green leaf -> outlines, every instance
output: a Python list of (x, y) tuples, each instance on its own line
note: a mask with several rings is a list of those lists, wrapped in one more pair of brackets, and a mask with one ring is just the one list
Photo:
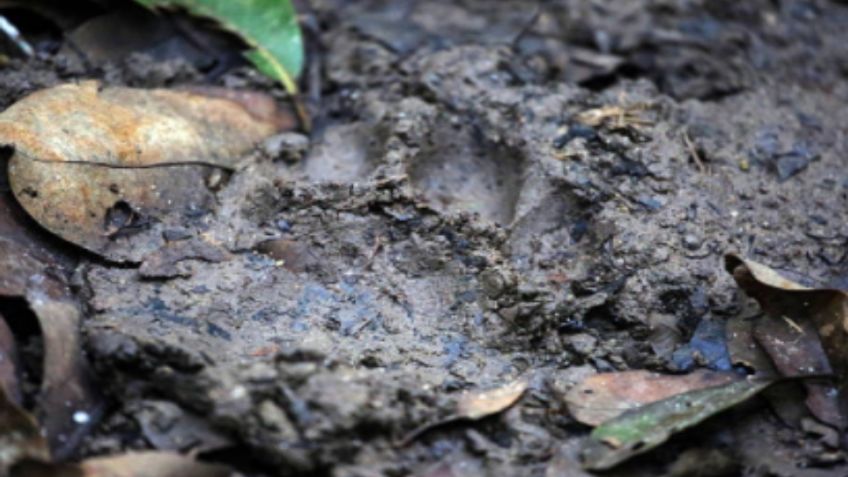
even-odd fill
[(184, 8), (192, 14), (211, 18), (228, 30), (240, 36), (252, 49), (244, 54), (260, 71), (281, 82), (289, 93), (293, 94), (297, 92), (296, 80), (303, 68), (304, 59), (303, 42), (295, 10), (290, 0), (135, 0), (150, 9), (161, 8)]
[(696, 425), (714, 415), (749, 399), (771, 385), (775, 381), (759, 381), (755, 382), (745, 380), (684, 393), (634, 409), (603, 423), (593, 431), (582, 453), (584, 467), (591, 470), (604, 470), (609, 469), (634, 456), (652, 449), (666, 441), (671, 435)]

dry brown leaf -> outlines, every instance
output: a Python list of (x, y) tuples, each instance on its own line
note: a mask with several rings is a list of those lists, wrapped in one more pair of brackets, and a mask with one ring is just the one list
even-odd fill
[(50, 456), (49, 447), (34, 418), (11, 401), (5, 393), (0, 389), (0, 475), (6, 476), (10, 467), (23, 460), (48, 460)]
[(19, 362), (17, 347), (14, 337), (3, 316), (0, 314), (0, 391), (4, 392), (8, 399), (19, 406), (22, 401), (18, 372)]
[[(65, 284), (61, 271), (70, 265), (70, 260), (52, 247), (50, 241), (36, 230), (36, 226), (10, 197), (3, 194), (0, 198), (0, 297), (24, 298), (36, 317), (44, 342), (43, 380), (37, 402), (36, 414), (41, 422), (54, 454), (61, 457), (71, 451), (85, 432), (96, 423), (102, 404), (90, 382), (89, 371), (83, 355), (79, 328), (81, 315), (78, 305)], [(3, 385), (11, 399), (17, 402), (18, 393), (13, 380), (17, 370), (13, 364), (14, 354), (14, 339), (9, 332), (0, 348), (4, 352)]]
[[(795, 376), (814, 374), (823, 375), (832, 374), (833, 371), (816, 333), (814, 325), (809, 321), (797, 323), (782, 319), (763, 319), (758, 322), (754, 332), (756, 339), (771, 359), (780, 374), (784, 376)], [(803, 384), (807, 391), (806, 403), (809, 410), (823, 422), (839, 427), (843, 427), (844, 419), (839, 407), (837, 387), (826, 381), (807, 380)]]
[(588, 425), (595, 426), (614, 418), (629, 410), (679, 394), (700, 389), (727, 384), (738, 378), (731, 373), (721, 373), (704, 370), (699, 370), (686, 375), (666, 375), (640, 370), (611, 373), (605, 373), (591, 376), (567, 392), (565, 399), (569, 411), (576, 420)]
[(811, 289), (781, 276), (766, 266), (730, 254), (726, 258), (726, 267), (733, 275), (740, 287), (757, 301), (766, 313), (778, 319), (788, 318), (796, 323), (809, 320), (814, 324), (833, 366), (844, 371), (848, 365), (848, 295), (845, 291), (830, 289)]
[(62, 281), (43, 275), (35, 275), (31, 280), (26, 295), (27, 302), (38, 319), (44, 343), (43, 378), (38, 405), (38, 414), (56, 457), (61, 458), (69, 454), (93, 425), (99, 420), (103, 404), (91, 381), (89, 369), (82, 352), (82, 339), (80, 333), (81, 310)]
[(474, 420), (480, 419), (487, 416), (498, 413), (508, 408), (518, 401), (527, 388), (528, 384), (525, 380), (520, 379), (506, 385), (491, 390), (467, 392), (462, 395), (457, 404), (457, 409), (456, 416), (464, 418)]
[(237, 102), (181, 91), (102, 88), (94, 81), (78, 84), (67, 84), (37, 92), (14, 104), (0, 115), (0, 143), (14, 146), (15, 151), (9, 162), (9, 180), (15, 197), (29, 214), (48, 230), (71, 242), (116, 261), (139, 261), (146, 254), (162, 245), (160, 233), (150, 230), (155, 224), (171, 221), (180, 222), (209, 210), (214, 204), (212, 193), (205, 185), (205, 177), (220, 168), (233, 169), (237, 160), (257, 142), (275, 132), (278, 126), (276, 119), (252, 114)]
[[(830, 374), (834, 369), (841, 382), (840, 387), (845, 388), (845, 379), (848, 374), (848, 294), (839, 290), (809, 288), (785, 277), (766, 266), (731, 254), (725, 257), (726, 268), (745, 292), (756, 300), (767, 315), (754, 329), (757, 341), (769, 355), (780, 373), (786, 376), (794, 376), (808, 374)], [(846, 427), (844, 390), (839, 393), (836, 386), (825, 383), (804, 382), (808, 392), (807, 404), (812, 413), (822, 420), (839, 428)]]
[(528, 382), (523, 379), (518, 379), (506, 385), (493, 389), (481, 391), (466, 391), (457, 400), (455, 412), (449, 416), (436, 422), (425, 423), (410, 432), (395, 444), (400, 447), (404, 447), (420, 436), (442, 426), (453, 423), (465, 421), (474, 421), (504, 411), (519, 400), (528, 387)]

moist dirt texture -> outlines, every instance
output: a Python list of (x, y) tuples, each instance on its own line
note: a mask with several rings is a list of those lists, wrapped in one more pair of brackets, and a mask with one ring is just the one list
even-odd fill
[[(725, 322), (752, 309), (723, 267), (722, 255), (731, 252), (838, 287), (846, 286), (848, 115), (848, 6), (838, 1), (441, 1), (321, 1), (300, 6), (308, 27), (310, 65), (303, 81), (316, 126), (309, 137), (292, 131), (271, 137), (211, 187), (215, 199), (186, 226), (163, 231), (162, 247), (137, 263), (116, 264), (88, 256), (72, 275), (73, 288), (85, 303), (84, 346), (110, 408), (78, 452), (78, 457), (139, 449), (194, 450), (252, 476), (449, 476), (479, 475), (585, 476), (576, 454), (590, 428), (575, 421), (565, 409), (563, 395), (583, 378), (601, 372), (636, 369), (675, 374), (702, 368), (744, 371), (727, 353)], [(753, 400), (608, 473), (623, 476), (848, 476), (845, 454), (819, 425), (793, 425), (764, 400)], [(63, 49), (28, 60), (13, 60), (0, 70), (0, 105), (6, 107), (37, 88), (93, 77), (109, 85), (172, 87), (203, 83), (281, 91), (245, 66), (210, 79), (191, 62), (135, 53), (91, 67)], [(522, 398), (507, 410), (476, 421), (451, 419), (461, 393), (505, 386), (519, 378), (530, 383)]]

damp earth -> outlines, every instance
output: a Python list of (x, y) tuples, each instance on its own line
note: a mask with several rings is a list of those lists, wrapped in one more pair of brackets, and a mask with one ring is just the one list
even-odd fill
[[(838, 1), (479, 1), (319, 1), (300, 8), (308, 26), (310, 65), (303, 81), (314, 124), (312, 133), (284, 132), (261, 143), (211, 190), (214, 197), (189, 225), (163, 230), (163, 249), (142, 264), (117, 264), (85, 254), (69, 280), (84, 305), (83, 346), (108, 405), (101, 422), (83, 440), (76, 457), (146, 449), (195, 450), (208, 460), (227, 463), (248, 476), (298, 475), (335, 476), (586, 475), (577, 461), (580, 440), (590, 432), (567, 413), (562, 396), (580, 380), (595, 373), (639, 369), (668, 373), (739, 368), (728, 356), (724, 322), (753, 311), (723, 267), (722, 255), (732, 252), (839, 287), (848, 287), (848, 176), (845, 171), (848, 154), (848, 51), (845, 46), (848, 6)], [(621, 476), (836, 476), (848, 473), (843, 454), (813, 430), (788, 425), (769, 405), (755, 401), (725, 414), (610, 473)], [(283, 92), (245, 65), (211, 77), (189, 61), (136, 53), (92, 67), (64, 49), (0, 67), (0, 105), (6, 107), (33, 90), (90, 77), (117, 86), (176, 87), (201, 83)], [(484, 419), (415, 430), (448, 417), (461, 392), (494, 388), (525, 378), (529, 388), (513, 407)], [(225, 251), (211, 255), (196, 249), (199, 238), (213, 238)], [(586, 121), (585, 112), (605, 108), (622, 111), (600, 121)]]

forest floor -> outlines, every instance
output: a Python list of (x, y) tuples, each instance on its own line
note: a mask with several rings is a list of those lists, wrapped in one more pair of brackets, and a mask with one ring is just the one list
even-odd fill
[[(105, 403), (101, 420), (82, 437), (71, 458), (146, 449), (195, 450), (205, 459), (227, 463), (246, 475), (435, 476), (490, 475), (583, 476), (577, 453), (590, 428), (572, 419), (563, 398), (568, 389), (594, 373), (639, 369), (678, 375), (698, 368), (747, 372), (728, 352), (726, 323), (758, 313), (724, 268), (723, 256), (731, 252), (836, 288), (848, 288), (848, 102), (848, 5), (835, 1), (583, 1), (317, 1), (301, 7), (307, 30), (309, 63), (303, 82), (315, 125), (309, 136), (287, 132), (261, 144), (215, 193), (216, 203), (204, 216), (209, 230), (226, 231), (228, 260), (184, 259), (178, 275), (147, 277), (137, 267), (80, 254), (69, 278), (83, 311), (83, 345)], [(758, 398), (672, 438), (669, 443), (604, 475), (621, 476), (848, 476), (844, 451)], [(89, 65), (65, 47), (0, 67), (0, 107), (7, 107), (34, 90), (88, 77), (113, 85), (172, 88), (200, 83), (283, 92), (245, 65), (212, 76), (189, 60), (142, 53)], [(416, 428), (449, 417), (461, 392), (499, 387), (524, 379), (529, 387), (514, 407), (481, 420), (458, 420), (415, 434)], [(0, 309), (5, 316), (25, 312), (8, 300)]]

